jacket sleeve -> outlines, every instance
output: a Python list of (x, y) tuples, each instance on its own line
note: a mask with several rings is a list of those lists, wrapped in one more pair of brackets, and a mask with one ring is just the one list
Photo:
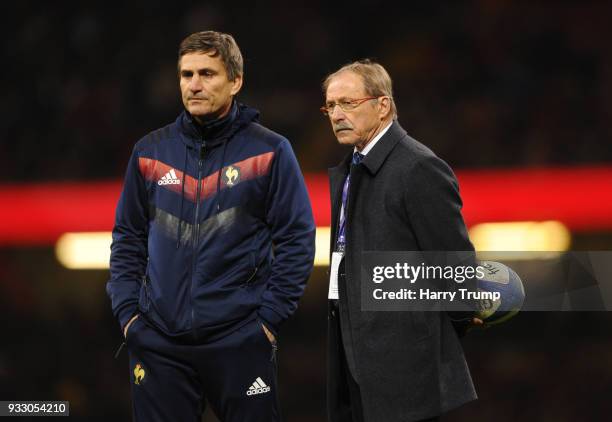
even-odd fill
[(111, 300), (113, 312), (122, 329), (132, 316), (137, 313), (139, 293), (141, 282), (145, 274), (148, 255), (147, 250), (148, 222), (147, 194), (144, 180), (139, 170), (138, 155), (135, 147), (129, 162), (121, 195), (116, 210), (115, 224), (112, 235), (110, 266), (110, 278), (105, 289)]
[(274, 247), (274, 257), (266, 289), (263, 294), (259, 315), (271, 331), (276, 334), (281, 324), (296, 310), (298, 302), (303, 293), (308, 278), (312, 270), (315, 248), (315, 227), (309, 198), (301, 171), (288, 140), (283, 140), (276, 152), (271, 170), (271, 178), (267, 201), (266, 218), (271, 234)]

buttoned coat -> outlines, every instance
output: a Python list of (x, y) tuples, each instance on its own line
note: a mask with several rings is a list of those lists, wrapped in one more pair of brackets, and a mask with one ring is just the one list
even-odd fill
[[(334, 251), (344, 182), (350, 170), (351, 178), (347, 204), (346, 243), (344, 265), (346, 276), (340, 279), (338, 310), (330, 305), (328, 312), (328, 412), (330, 421), (334, 421), (338, 403), (338, 384), (344, 380), (340, 379), (340, 340), (344, 347), (349, 370), (360, 387), (365, 422), (403, 422), (433, 417), (475, 399), (476, 394), (460, 342), (449, 316), (443, 312), (377, 312), (361, 310), (360, 263), (362, 251), (473, 251), (461, 213), (462, 204), (456, 179), (449, 166), (424, 145), (408, 136), (396, 120), (359, 165), (352, 165), (350, 153), (339, 166), (329, 169), (332, 212), (331, 249)], [(341, 337), (338, 332), (336, 318), (340, 319)]]

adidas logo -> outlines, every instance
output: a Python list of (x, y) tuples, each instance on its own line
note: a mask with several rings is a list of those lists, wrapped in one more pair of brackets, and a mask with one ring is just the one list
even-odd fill
[(172, 169), (170, 171), (159, 180), (157, 181), (158, 185), (170, 185), (174, 184), (179, 185), (181, 182), (176, 175), (175, 171), (176, 170)]
[(266, 385), (260, 377), (258, 377), (249, 388), (246, 393), (248, 397), (249, 396), (266, 393), (270, 391), (270, 387)]

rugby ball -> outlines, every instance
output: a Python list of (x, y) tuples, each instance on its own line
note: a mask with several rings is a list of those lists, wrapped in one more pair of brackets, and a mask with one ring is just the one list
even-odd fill
[(489, 292), (493, 293), (487, 298), (479, 299), (478, 304), (478, 309), (476, 316), (484, 321), (485, 326), (490, 326), (499, 324), (508, 320), (518, 313), (522, 307), (525, 297), (525, 293), (523, 284), (519, 276), (509, 267), (499, 262), (491, 261), (483, 261), (479, 264), (484, 268), (484, 277), (478, 279), (478, 291), (483, 292)]

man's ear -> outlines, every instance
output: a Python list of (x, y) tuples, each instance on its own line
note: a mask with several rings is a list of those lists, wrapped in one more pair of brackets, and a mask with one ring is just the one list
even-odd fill
[(239, 92), (241, 88), (243, 83), (243, 79), (242, 75), (237, 75), (233, 82), (233, 85), (230, 92), (231, 92), (231, 95), (234, 96)]
[(379, 114), (381, 120), (384, 120), (390, 114), (391, 110), (391, 99), (387, 96), (383, 96), (378, 99)]

